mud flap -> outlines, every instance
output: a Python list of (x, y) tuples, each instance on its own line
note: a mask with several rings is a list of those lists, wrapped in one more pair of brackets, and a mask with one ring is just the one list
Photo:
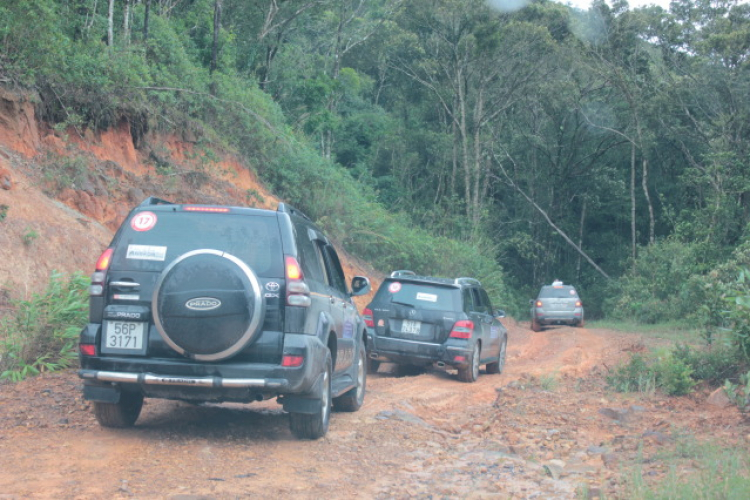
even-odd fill
[(85, 400), (106, 403), (115, 404), (119, 403), (121, 393), (120, 389), (114, 386), (84, 385), (83, 390), (83, 395)]
[(323, 380), (323, 374), (319, 374), (310, 392), (303, 394), (286, 394), (279, 398), (281, 404), (282, 404), (284, 411), (291, 413), (296, 413), (315, 414), (321, 411), (322, 400), (321, 396)]

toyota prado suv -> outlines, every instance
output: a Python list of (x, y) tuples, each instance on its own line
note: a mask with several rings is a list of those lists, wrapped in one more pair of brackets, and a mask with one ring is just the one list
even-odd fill
[(498, 319), (505, 316), (503, 311), (493, 309), (486, 291), (476, 279), (468, 278), (453, 279), (416, 276), (412, 271), (394, 271), (382, 284), (372, 301), (362, 313), (367, 326), (368, 370), (376, 372), (380, 363), (385, 361), (397, 364), (422, 367), (457, 368), (459, 381), (474, 382), (478, 378), (480, 365), (485, 365), (487, 374), (501, 373), (505, 364), (507, 340), (507, 330)]
[(204, 402), (250, 402), (276, 398), (290, 416), (290, 429), (298, 438), (317, 439), (328, 431), (331, 407), (345, 411), (357, 411), (364, 402), (366, 379), (365, 326), (350, 297), (368, 292), (371, 283), (364, 277), (353, 277), (349, 292), (335, 248), (307, 216), (282, 203), (276, 211), (228, 206), (174, 204), (151, 197), (132, 210), (96, 264), (90, 289), (90, 317), (80, 336), (80, 359), (84, 398), (93, 402), (93, 411), (100, 425), (107, 427), (128, 427), (137, 421), (145, 397)]

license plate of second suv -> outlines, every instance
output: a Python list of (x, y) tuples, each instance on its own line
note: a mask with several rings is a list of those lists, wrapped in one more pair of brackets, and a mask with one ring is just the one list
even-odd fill
[(407, 320), (403, 320), (401, 327), (401, 332), (409, 334), (419, 334), (421, 329), (421, 322), (417, 321)]
[(143, 339), (144, 335), (144, 323), (140, 322), (114, 321), (106, 321), (105, 339), (102, 345), (102, 352), (125, 352), (142, 353), (144, 349)]

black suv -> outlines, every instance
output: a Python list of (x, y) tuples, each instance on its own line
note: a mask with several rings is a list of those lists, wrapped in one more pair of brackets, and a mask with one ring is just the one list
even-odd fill
[(380, 362), (387, 361), (401, 365), (451, 367), (458, 369), (458, 378), (465, 382), (474, 382), (478, 378), (480, 365), (485, 365), (488, 374), (501, 373), (505, 363), (507, 342), (507, 331), (498, 318), (506, 316), (502, 310), (493, 310), (487, 293), (476, 279), (468, 278), (453, 279), (416, 276), (412, 271), (394, 271), (382, 284), (372, 301), (362, 313), (367, 326), (368, 366), (369, 372), (377, 371)]
[(105, 427), (133, 426), (140, 413), (144, 397), (206, 402), (252, 402), (276, 397), (290, 415), (290, 426), (294, 436), (315, 440), (327, 433), (331, 408), (355, 412), (363, 404), (366, 384), (365, 326), (350, 297), (368, 292), (371, 283), (364, 277), (354, 277), (348, 291), (337, 253), (331, 243), (305, 215), (282, 203), (276, 211), (228, 206), (175, 204), (150, 197), (133, 209), (95, 265), (90, 292), (90, 317), (80, 336), (80, 371), (85, 399), (92, 401), (95, 418)]

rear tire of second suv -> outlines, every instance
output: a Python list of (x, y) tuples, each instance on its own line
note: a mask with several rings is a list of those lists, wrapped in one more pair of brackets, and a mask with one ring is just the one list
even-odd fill
[(468, 366), (458, 369), (458, 379), (463, 382), (471, 383), (477, 381), (479, 374), (480, 348), (479, 343), (475, 343), (472, 352), (468, 357)]
[(486, 372), (489, 374), (497, 374), (502, 373), (505, 364), (507, 345), (507, 339), (505, 339), (502, 344), (500, 353), (496, 362), (488, 363), (486, 365)]

